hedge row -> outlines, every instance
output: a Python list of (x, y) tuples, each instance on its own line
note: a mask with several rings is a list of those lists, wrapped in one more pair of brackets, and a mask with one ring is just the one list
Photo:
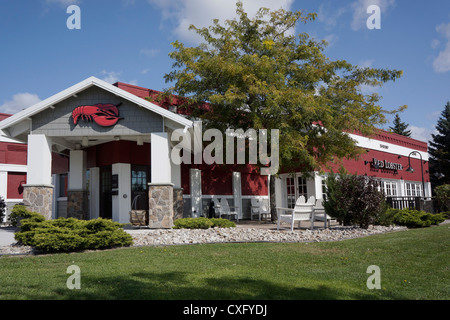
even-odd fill
[(118, 223), (110, 220), (101, 218), (90, 220), (80, 220), (73, 218), (60, 218), (52, 220), (47, 220), (41, 215), (34, 212), (24, 211), (23, 208), (16, 208), (15, 221), (20, 218), (24, 218), (20, 214), (24, 215), (26, 219), (22, 219), (19, 231), (15, 233), (15, 239), (22, 244), (30, 246), (40, 251), (49, 252), (64, 252), (86, 250), (111, 248), (131, 245), (133, 242), (131, 235), (123, 230), (123, 224)]
[(415, 228), (428, 227), (432, 225), (437, 225), (439, 224), (448, 218), (448, 213), (431, 214), (424, 211), (415, 210), (406, 208), (404, 209), (394, 209), (390, 208), (385, 213), (380, 221), (377, 222), (382, 225), (396, 225), (405, 226), (409, 228)]

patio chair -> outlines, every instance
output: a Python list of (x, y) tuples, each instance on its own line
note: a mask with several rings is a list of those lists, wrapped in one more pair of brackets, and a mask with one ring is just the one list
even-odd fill
[[(316, 197), (312, 196), (306, 201), (304, 196), (300, 196), (297, 200), (294, 208), (285, 208), (277, 207), (277, 217), (278, 215), (277, 224), (277, 230), (279, 230), (280, 224), (282, 222), (286, 222), (291, 224), (291, 231), (293, 231), (295, 222), (298, 221), (298, 227), (300, 228), (301, 221), (311, 221), (311, 231), (314, 227), (314, 212), (315, 198)], [(284, 212), (290, 212), (288, 213), (282, 213)]]
[[(222, 199), (218, 199), (218, 204), (214, 207), (216, 207), (219, 214), (219, 218), (221, 218), (223, 216), (227, 217), (229, 219), (232, 217), (230, 216), (234, 216), (237, 222), (239, 222), (239, 216), (237, 211), (231, 211), (228, 202), (226, 198), (220, 198)], [(230, 207), (232, 208), (239, 208), (237, 207)]]
[(318, 199), (314, 208), (314, 219), (317, 221), (323, 221), (324, 223), (324, 228), (330, 227), (331, 222), (332, 220), (335, 221), (333, 218), (325, 213), (325, 210), (323, 206), (323, 199)]
[(261, 199), (252, 198), (251, 201), (251, 220), (253, 220), (253, 216), (256, 215), (258, 215), (259, 219), (260, 222), (261, 220), (261, 216), (266, 216), (270, 214), (270, 211), (267, 203), (263, 202), (265, 201)]

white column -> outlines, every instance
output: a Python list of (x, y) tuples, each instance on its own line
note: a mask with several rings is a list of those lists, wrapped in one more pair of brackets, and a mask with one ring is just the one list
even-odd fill
[[(284, 193), (283, 184), (284, 186), (283, 181), (280, 177), (270, 176), (270, 179), (275, 179), (275, 196), (276, 206), (280, 207), (284, 207), (288, 206), (283, 202), (285, 202), (284, 199), (286, 197), (283, 197)], [(269, 193), (269, 200), (270, 198), (270, 188), (269, 188), (268, 187)], [(269, 186), (270, 187), (270, 185), (269, 181), (268, 180)]]
[(316, 200), (319, 199), (323, 199), (322, 188), (322, 176), (318, 173), (320, 172), (314, 172), (314, 176), (315, 192), (314, 194), (316, 198)]
[(7, 176), (8, 178), (7, 172), (3, 171), (1, 172), (0, 173), (0, 197), (2, 197), (6, 202), (7, 196), (7, 187), (8, 181)]
[(53, 174), (52, 177), (52, 184), (54, 187), (54, 191), (52, 197), (52, 219), (56, 219), (58, 215), (57, 208), (57, 199), (59, 196), (59, 175), (57, 174)]
[(174, 188), (181, 188), (181, 166), (177, 164), (171, 163), (171, 181), (174, 186)]
[(431, 183), (429, 182), (425, 182), (425, 195), (426, 197), (430, 197), (432, 196)]
[(194, 217), (200, 217), (200, 215), (202, 211), (202, 199), (201, 176), (201, 170), (197, 169), (190, 169), (190, 182), (191, 204), (191, 216)]
[(237, 212), (238, 210), (238, 219), (243, 219), (242, 214), (243, 216), (242, 209), (242, 203), (241, 199), (242, 194), (241, 187), (241, 173), (239, 172), (233, 172), (232, 175), (232, 185), (233, 189), (234, 207), (235, 205)]
[(71, 150), (70, 153), (69, 176), (68, 186), (68, 190), (73, 191), (78, 191), (85, 190), (86, 184), (86, 152), (82, 150)]
[(164, 132), (160, 132), (156, 133), (151, 133), (151, 183), (171, 183), (171, 164), (169, 150), (168, 134)]
[(124, 163), (117, 163), (112, 165), (112, 175), (118, 174), (118, 194), (112, 196), (112, 220), (122, 223), (129, 223), (129, 213), (131, 210), (131, 165)]
[(48, 137), (42, 134), (33, 134), (28, 136), (27, 165), (27, 185), (51, 185), (52, 152), (51, 151), (52, 145), (51, 138)]
[(95, 219), (99, 217), (100, 195), (100, 168), (98, 167), (92, 167), (94, 168), (90, 168), (90, 176), (89, 191), (89, 195), (90, 215), (91, 219)]

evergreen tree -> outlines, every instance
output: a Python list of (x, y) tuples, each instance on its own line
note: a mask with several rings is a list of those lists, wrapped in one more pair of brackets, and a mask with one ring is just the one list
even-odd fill
[(432, 141), (429, 141), (430, 167), (430, 176), (433, 188), (439, 185), (450, 183), (450, 101), (448, 101), (436, 125), (437, 134), (432, 134)]
[(411, 136), (411, 131), (407, 129), (409, 125), (401, 121), (401, 120), (398, 114), (397, 113), (393, 122), (394, 127), (389, 127), (391, 130), (393, 132), (397, 134), (398, 134), (409, 137)]

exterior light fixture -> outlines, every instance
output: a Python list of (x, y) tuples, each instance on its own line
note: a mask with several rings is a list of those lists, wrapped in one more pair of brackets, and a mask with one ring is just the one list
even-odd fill
[(421, 153), (417, 151), (412, 151), (408, 156), (408, 163), (409, 167), (406, 169), (406, 173), (407, 172), (413, 173), (414, 171), (414, 170), (411, 165), (410, 159), (411, 154), (419, 154), (420, 158), (421, 169), (422, 179), (422, 194), (425, 199), (425, 188), (424, 183), (423, 166), (423, 161)]

